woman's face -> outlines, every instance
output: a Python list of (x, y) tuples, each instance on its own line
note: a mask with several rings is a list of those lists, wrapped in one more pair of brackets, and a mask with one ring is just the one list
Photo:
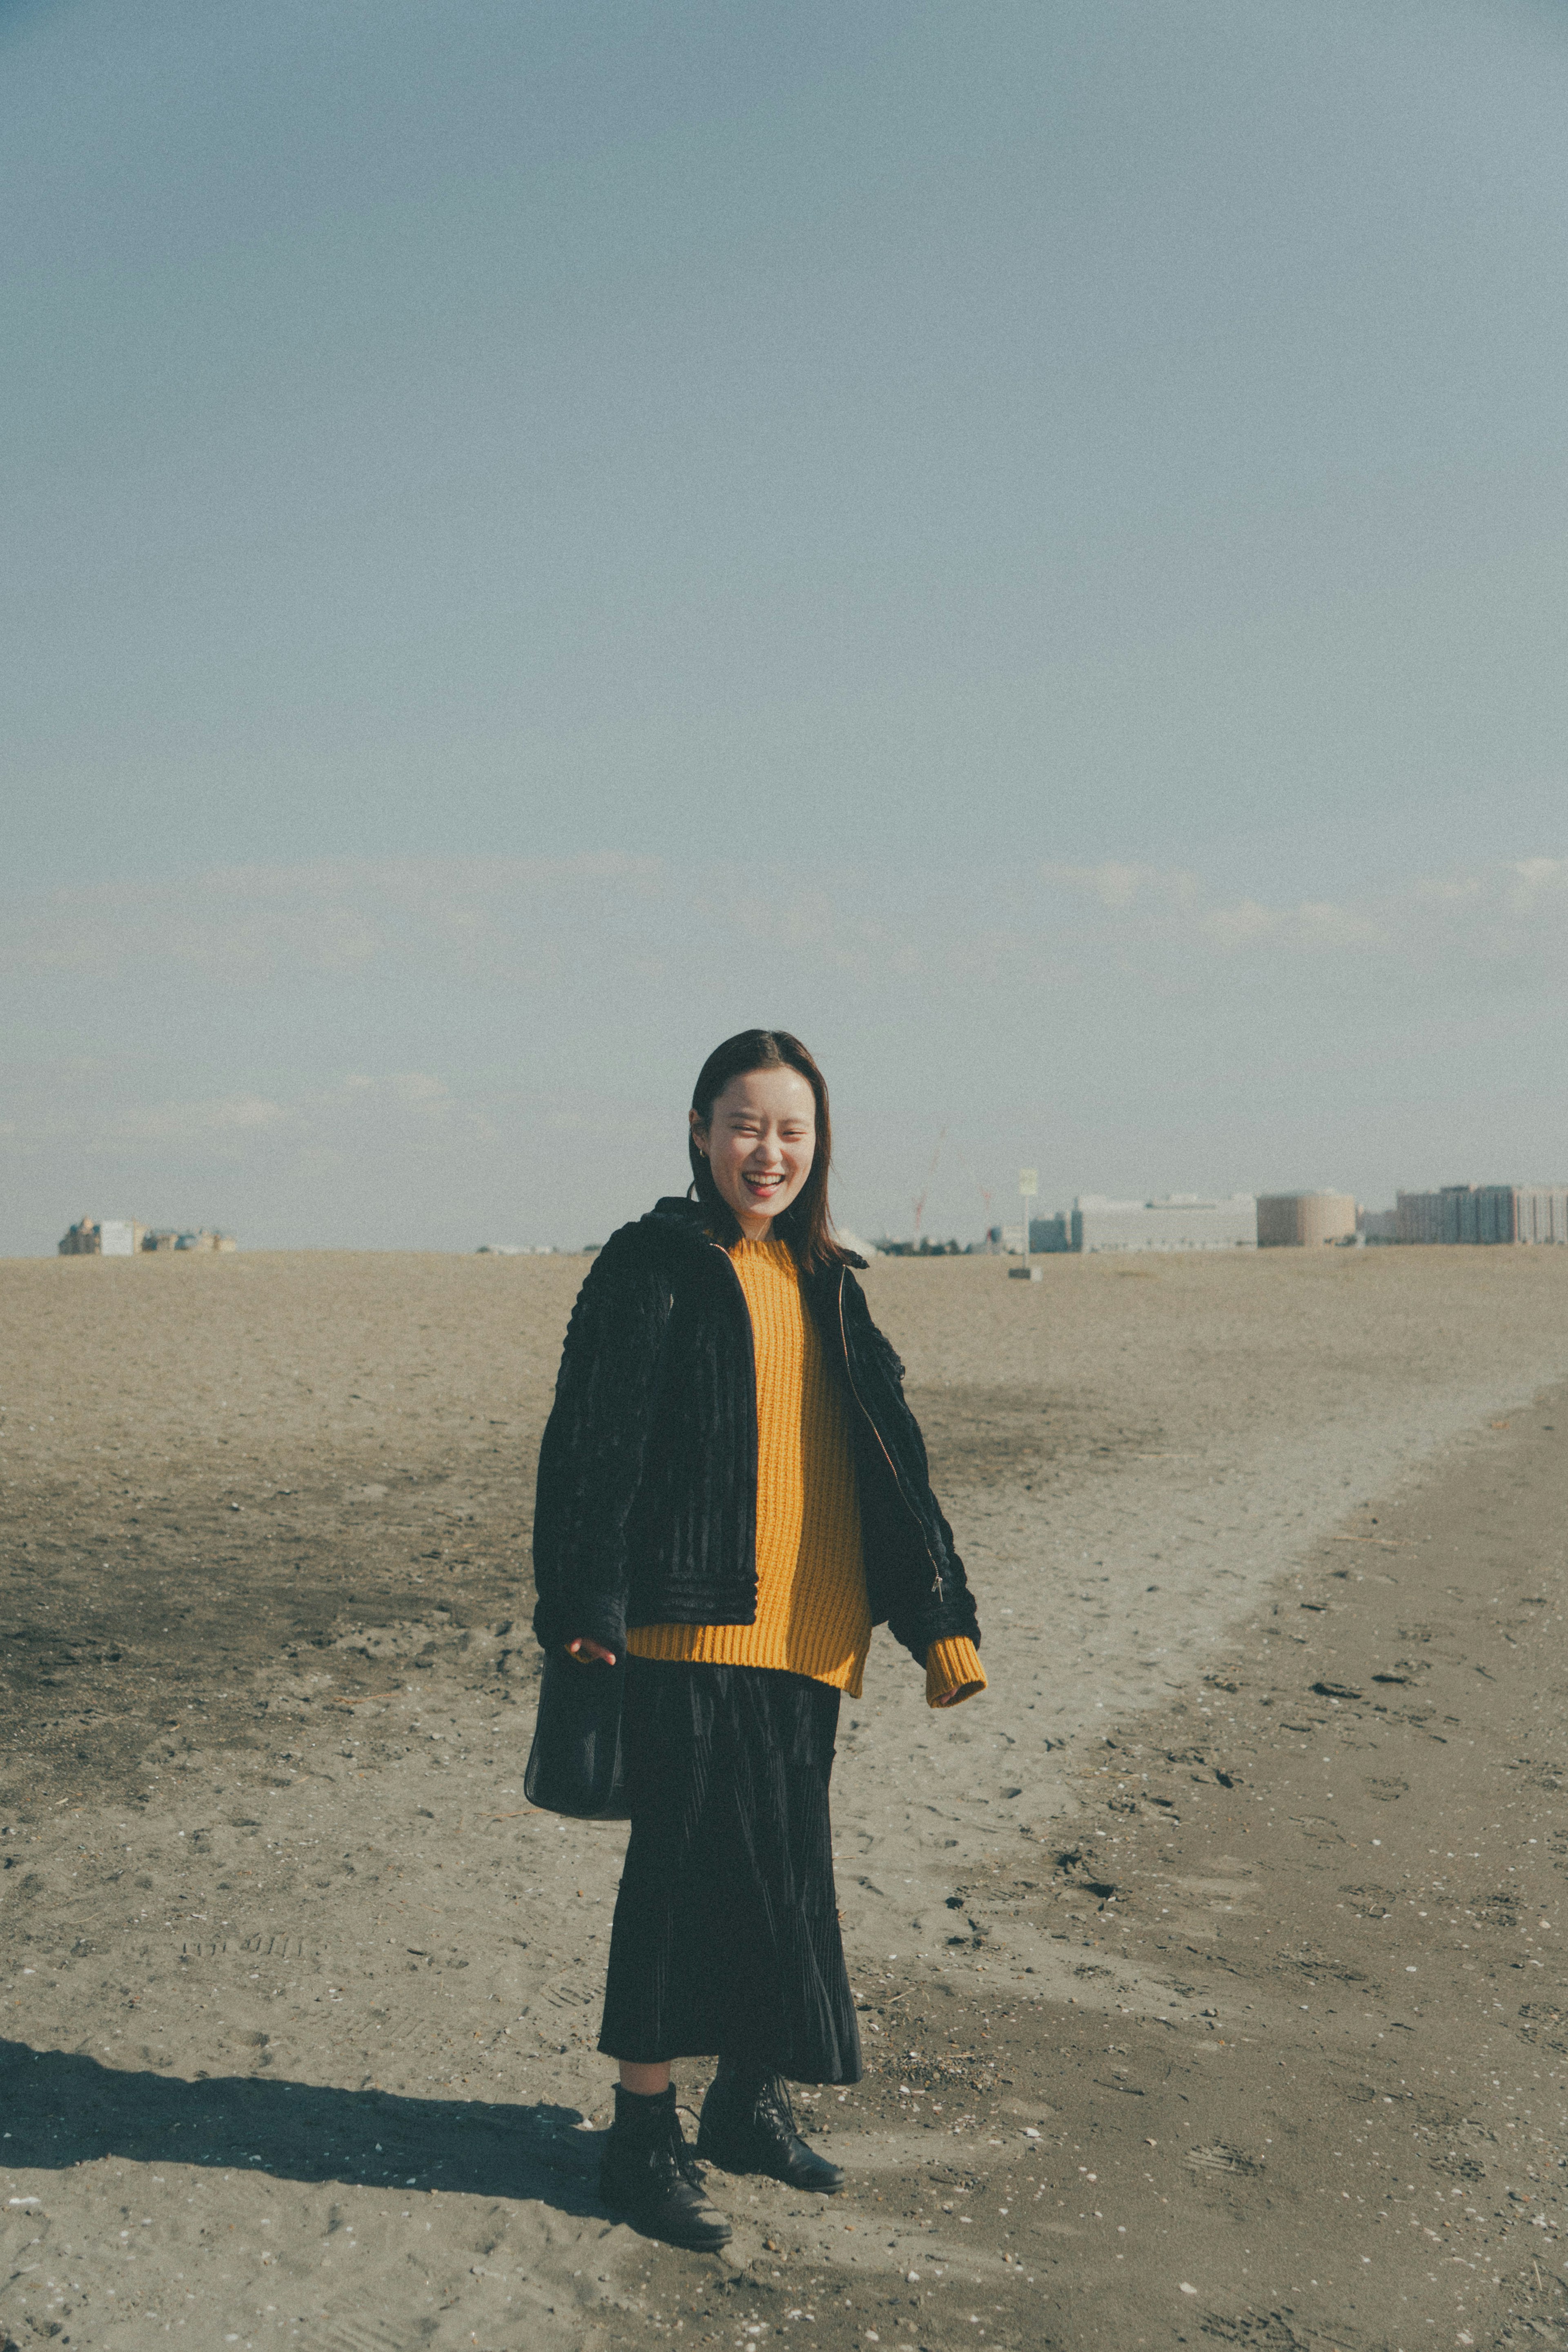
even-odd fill
[(704, 1128), (695, 1108), (689, 1117), (698, 1149), (706, 1153), (718, 1192), (749, 1239), (764, 1238), (773, 1220), (797, 1199), (812, 1168), (816, 1142), (814, 1095), (808, 1080), (795, 1069), (781, 1067), (742, 1074), (732, 1080), (715, 1102), (710, 1126)]

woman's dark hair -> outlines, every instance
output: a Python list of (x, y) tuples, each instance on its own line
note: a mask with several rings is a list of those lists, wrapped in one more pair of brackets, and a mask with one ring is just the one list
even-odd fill
[[(849, 1254), (833, 1239), (827, 1195), (831, 1146), (828, 1090), (822, 1073), (806, 1046), (788, 1032), (754, 1029), (736, 1034), (715, 1049), (704, 1063), (694, 1089), (692, 1107), (705, 1130), (710, 1129), (716, 1104), (734, 1078), (758, 1071), (789, 1067), (803, 1076), (811, 1087), (815, 1105), (815, 1148), (811, 1170), (797, 1199), (773, 1221), (773, 1229), (787, 1240), (802, 1272), (849, 1263)], [(698, 1149), (694, 1136), (687, 1139), (695, 1193), (716, 1236), (727, 1242), (738, 1238), (740, 1226), (717, 1189), (707, 1157)]]

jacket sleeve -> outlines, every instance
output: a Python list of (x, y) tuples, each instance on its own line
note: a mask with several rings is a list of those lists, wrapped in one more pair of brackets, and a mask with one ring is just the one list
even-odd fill
[[(896, 1489), (896, 1508), (904, 1515), (907, 1536), (898, 1549), (902, 1568), (876, 1580), (881, 1591), (873, 1598), (873, 1616), (884, 1612), (891, 1633), (924, 1667), (931, 1644), (957, 1638), (979, 1644), (977, 1613), (952, 1530), (932, 1488), (924, 1436), (904, 1393), (904, 1367), (889, 1340), (875, 1324), (858, 1284), (852, 1285), (852, 1307), (861, 1359), (893, 1475), (888, 1486)], [(879, 1546), (892, 1570), (891, 1554)]]
[(626, 1527), (642, 1474), (652, 1399), (668, 1314), (669, 1286), (655, 1252), (634, 1225), (612, 1236), (590, 1270), (570, 1317), (552, 1408), (540, 1446), (533, 1538), (536, 1637), (547, 1650), (583, 1634), (621, 1655), (625, 1650), (629, 1565)]
[[(925, 1474), (923, 1517), (929, 1534), (928, 1549), (935, 1553), (932, 1579), (911, 1579), (889, 1610), (889, 1629), (919, 1664), (925, 1665), (931, 1643), (961, 1637), (979, 1645), (980, 1631), (976, 1605), (952, 1528)], [(925, 1461), (925, 1443), (912, 1411), (904, 1406), (923, 1472)]]

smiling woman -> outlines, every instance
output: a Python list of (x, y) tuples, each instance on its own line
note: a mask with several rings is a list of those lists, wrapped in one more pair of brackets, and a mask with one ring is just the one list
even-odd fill
[[(731, 1209), (747, 1240), (763, 1240), (774, 1220), (800, 1198), (813, 1173), (816, 1147), (816, 1108), (812, 1087), (800, 1071), (787, 1066), (737, 1074), (710, 1106), (690, 1111), (692, 1147), (696, 1170), (705, 1168), (719, 1198)], [(701, 1198), (702, 1175), (696, 1179)]]
[(839, 1937), (828, 1790), (841, 1693), (860, 1694), (873, 1622), (884, 1621), (925, 1670), (928, 1702), (942, 1707), (983, 1689), (975, 1611), (891, 1348), (873, 1323), (853, 1270), (861, 1262), (832, 1238), (827, 1192), (831, 1133), (825, 1080), (809, 1052), (789, 1033), (751, 1030), (717, 1047), (700, 1072), (687, 1123), (693, 1198), (667, 1201), (614, 1235), (595, 1262), (574, 1310), (540, 1461), (535, 1537), (538, 1638), (596, 1672), (627, 1655), (622, 1747), (632, 1830), (614, 1919), (600, 2047), (621, 2063), (615, 2119), (601, 2172), (605, 2198), (654, 2233), (695, 2248), (722, 2244), (730, 2227), (706, 2202), (675, 2113), (672, 2058), (715, 2053), (721, 2063), (703, 2107), (696, 2151), (732, 2171), (766, 2173), (798, 2190), (834, 2191), (842, 2179), (797, 2133), (782, 2079), (850, 2084), (861, 2076), (860, 2040)]
[(688, 1146), (696, 1200), (721, 1223), (727, 1208), (745, 1239), (756, 1242), (777, 1233), (794, 1239), (806, 1265), (849, 1261), (831, 1237), (826, 1190), (831, 1154), (831, 1118), (825, 1081), (809, 1052), (789, 1034), (751, 1031), (728, 1040), (707, 1057), (694, 1090)]

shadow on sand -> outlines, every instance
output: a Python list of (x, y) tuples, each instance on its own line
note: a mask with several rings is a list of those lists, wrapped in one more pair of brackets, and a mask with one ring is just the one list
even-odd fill
[(289, 2081), (229, 2076), (190, 2081), (148, 2072), (117, 2071), (85, 2054), (43, 2050), (0, 2038), (0, 2164), (61, 2170), (114, 2155), (134, 2161), (192, 2164), (312, 2182), (413, 2189), (538, 2201), (577, 2217), (601, 2213), (595, 2183), (601, 2135), (583, 2129), (580, 2111), (566, 2106), (418, 2099), (375, 2090), (355, 2092)]

